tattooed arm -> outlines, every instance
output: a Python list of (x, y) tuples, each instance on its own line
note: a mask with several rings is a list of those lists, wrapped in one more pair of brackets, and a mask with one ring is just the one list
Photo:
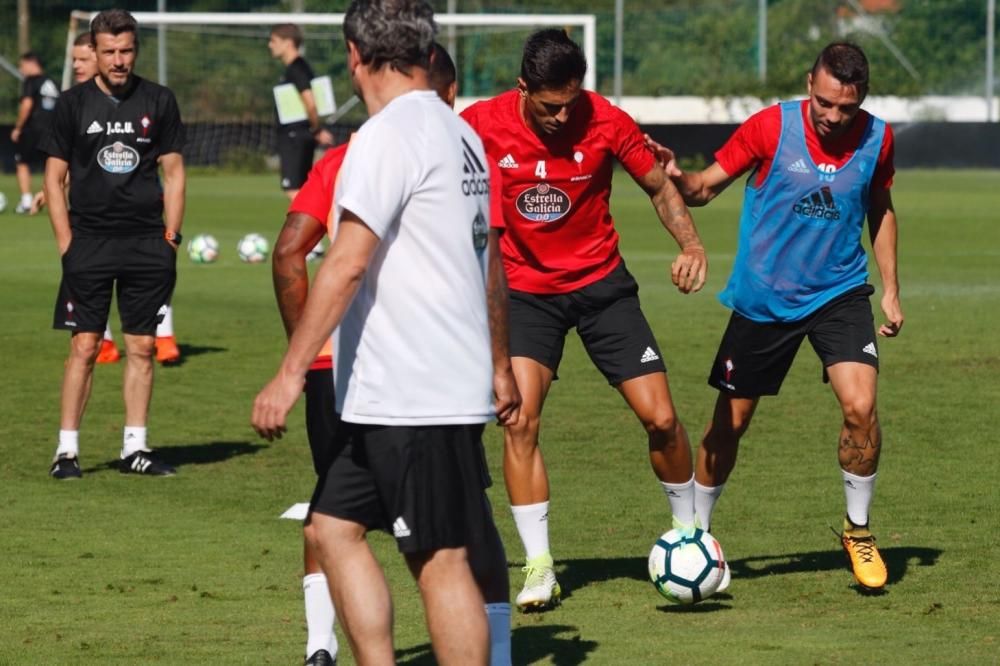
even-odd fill
[(707, 259), (705, 251), (687, 206), (677, 188), (661, 167), (657, 165), (644, 176), (637, 178), (637, 182), (650, 197), (662, 225), (673, 237), (682, 250), (671, 266), (672, 281), (682, 293), (696, 292), (704, 286), (707, 270)]
[(320, 221), (309, 215), (298, 212), (290, 212), (287, 217), (276, 243), (272, 261), (272, 274), (276, 299), (287, 336), (290, 338), (302, 316), (309, 290), (309, 279), (306, 263), (306, 256), (325, 234), (326, 228)]

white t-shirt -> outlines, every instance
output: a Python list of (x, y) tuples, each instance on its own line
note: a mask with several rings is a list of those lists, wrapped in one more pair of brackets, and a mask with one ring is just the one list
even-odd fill
[(433, 91), (415, 91), (396, 98), (363, 125), (353, 139), (344, 162), (335, 196), (335, 212), (338, 225), (345, 209), (355, 213), (381, 240), (358, 292), (338, 328), (334, 372), (338, 411), (346, 422), (391, 425), (435, 425), (483, 423), (492, 417), (492, 361), (485, 295), (487, 264), (486, 240), (489, 227), (489, 172), (481, 140)]

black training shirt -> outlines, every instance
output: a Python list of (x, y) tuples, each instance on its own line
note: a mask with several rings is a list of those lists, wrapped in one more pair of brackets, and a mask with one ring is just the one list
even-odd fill
[(182, 152), (185, 134), (175, 97), (169, 89), (133, 75), (129, 89), (119, 99), (105, 94), (93, 79), (65, 91), (56, 105), (52, 130), (41, 142), (40, 149), (48, 155), (68, 161), (70, 177), (70, 223), (74, 234), (102, 236), (145, 236), (163, 233), (163, 193), (158, 174), (157, 160), (161, 155)]
[(45, 131), (49, 128), (53, 111), (59, 96), (59, 88), (53, 80), (43, 75), (33, 75), (25, 78), (22, 83), (21, 99), (28, 98), (32, 100), (31, 112), (23, 128), (28, 131), (40, 132)]
[[(292, 83), (300, 93), (303, 91), (311, 89), (311, 82), (314, 77), (313, 71), (305, 59), (300, 56), (287, 65), (283, 75), (280, 80), (280, 83)], [(308, 121), (303, 121), (280, 126), (284, 130), (309, 130), (309, 125)]]

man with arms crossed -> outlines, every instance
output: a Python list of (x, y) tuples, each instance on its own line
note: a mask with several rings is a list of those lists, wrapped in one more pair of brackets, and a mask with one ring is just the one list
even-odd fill
[(540, 418), (544, 401), (557, 372), (567, 331), (575, 326), (593, 362), (627, 401), (647, 432), (650, 463), (667, 496), (676, 523), (686, 526), (694, 524), (692, 464), (688, 437), (676, 415), (661, 354), (639, 305), (638, 287), (618, 252), (618, 236), (608, 209), (613, 163), (616, 158), (650, 197), (661, 223), (682, 248), (671, 269), (673, 283), (685, 294), (702, 288), (707, 267), (704, 250), (690, 215), (675, 188), (646, 148), (639, 128), (631, 118), (598, 95), (580, 88), (587, 65), (581, 49), (560, 29), (537, 31), (526, 43), (517, 88), (465, 110), (462, 115), (482, 137), (487, 153), (498, 158), (503, 178), (503, 201), (506, 229), (501, 246), (511, 293), (511, 353), (516, 382), (523, 399), (519, 419), (505, 430), (504, 473), (515, 522), (526, 551), (526, 581), (515, 602), (522, 610), (542, 609), (559, 602), (561, 591), (555, 576), (548, 542), (549, 484), (539, 445)]
[(337, 446), (344, 447), (316, 486), (306, 533), (328, 578), (337, 611), (359, 663), (394, 664), (391, 601), (385, 579), (364, 538), (368, 528), (391, 530), (419, 586), (436, 660), (443, 664), (488, 664), (489, 634), (484, 602), (469, 565), (469, 551), (495, 529), (484, 490), (488, 481), (481, 441), (482, 428), (494, 411), (491, 393), (497, 392), (496, 414), (502, 422), (516, 417), (518, 400), (511, 370), (494, 364), (489, 321), (505, 321), (494, 293), (487, 308), (489, 177), (481, 141), (428, 87), (427, 68), (435, 29), (430, 6), (421, 0), (355, 0), (346, 13), (344, 25), (350, 75), (371, 116), (351, 142), (336, 191), (337, 238), (318, 272), (279, 372), (255, 400), (252, 424), (263, 437), (281, 436), (289, 410), (302, 390), (309, 365), (330, 334), (339, 325), (334, 366), (337, 406), (343, 420), (336, 428)]
[(303, 39), (301, 28), (294, 24), (279, 24), (272, 28), (268, 44), (271, 55), (286, 65), (280, 84), (292, 83), (300, 96), (307, 115), (307, 120), (278, 126), (278, 148), (281, 172), (281, 186), (289, 198), (293, 199), (304, 182), (311, 167), (317, 144), (330, 145), (334, 142), (331, 133), (322, 126), (311, 87), (311, 82), (314, 77), (313, 71), (300, 52)]
[[(184, 130), (174, 96), (169, 90), (133, 75), (138, 48), (136, 20), (123, 10), (105, 10), (93, 19), (91, 29), (98, 65), (98, 76), (63, 93), (57, 106), (52, 131), (42, 147), (48, 155), (44, 182), (51, 221), (62, 260), (63, 277), (55, 309), (54, 328), (73, 331), (62, 387), (59, 443), (50, 472), (57, 480), (80, 477), (78, 431), (90, 391), (94, 365), (108, 317), (113, 290), (116, 286), (127, 355), (123, 384), (125, 419), (120, 472), (162, 476), (174, 474), (173, 468), (153, 458), (147, 446), (146, 427), (153, 382), (154, 332), (176, 280), (175, 262), (184, 208), (185, 178), (182, 154)], [(69, 173), (69, 208), (63, 191)], [(162, 166), (162, 186), (157, 172)]]
[(737, 254), (732, 275), (719, 300), (733, 311), (708, 380), (720, 393), (698, 451), (696, 469), (696, 508), (702, 526), (708, 530), (714, 506), (735, 464), (740, 437), (746, 432), (761, 396), (776, 395), (803, 338), (807, 337), (821, 360), (844, 417), (838, 447), (847, 508), (841, 539), (858, 583), (866, 589), (883, 589), (888, 575), (867, 523), (881, 447), (881, 431), (876, 409), (878, 356), (865, 249), (860, 241), (866, 215), (875, 259), (883, 286), (881, 306), (887, 322), (879, 327), (880, 336), (895, 337), (903, 324), (897, 276), (897, 223), (890, 192), (893, 175), (893, 136), (889, 125), (860, 108), (869, 86), (868, 61), (860, 48), (850, 43), (831, 43), (821, 52), (807, 77), (808, 100), (781, 103), (757, 113), (745, 122), (716, 154), (717, 161), (699, 173), (682, 173), (661, 146), (660, 156), (689, 206), (705, 205), (748, 170)]

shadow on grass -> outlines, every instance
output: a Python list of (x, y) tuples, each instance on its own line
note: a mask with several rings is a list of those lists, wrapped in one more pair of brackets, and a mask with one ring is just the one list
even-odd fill
[(204, 346), (185, 344), (178, 344), (181, 355), (178, 361), (161, 365), (165, 368), (171, 368), (183, 366), (188, 358), (205, 354), (227, 352), (228, 348), (224, 347), (210, 346)]
[[(216, 441), (202, 444), (171, 446), (155, 449), (154, 454), (156, 458), (174, 467), (182, 467), (186, 465), (195, 465), (216, 463), (240, 456), (255, 454), (269, 447), (265, 444), (254, 444), (244, 441)], [(90, 473), (111, 470), (117, 471), (119, 463), (117, 459), (96, 465), (92, 468), (81, 470), (85, 473)]]
[[(575, 666), (586, 661), (588, 657), (597, 647), (597, 642), (581, 639), (578, 628), (569, 625), (548, 624), (535, 626), (524, 626), (513, 629), (511, 638), (512, 664), (528, 664), (549, 661), (556, 666)], [(396, 663), (411, 666), (431, 666), (437, 663), (434, 658), (430, 644), (427, 643), (414, 647), (396, 651)]]
[[(756, 556), (729, 561), (733, 579), (752, 579), (767, 576), (800, 573), (851, 569), (846, 556), (840, 549), (799, 553)], [(920, 566), (934, 566), (943, 551), (938, 549), (908, 546), (893, 546), (879, 549), (888, 570), (888, 584), (895, 584), (903, 579), (912, 562)]]

